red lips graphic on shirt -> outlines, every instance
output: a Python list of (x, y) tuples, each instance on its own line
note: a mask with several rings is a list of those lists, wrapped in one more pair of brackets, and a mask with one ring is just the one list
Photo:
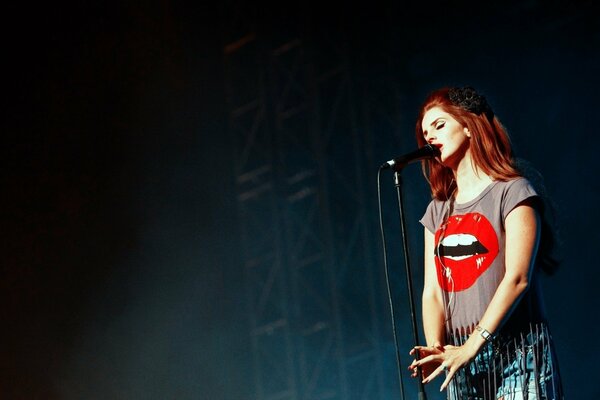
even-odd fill
[(472, 286), (475, 282), (490, 266), (498, 254), (498, 238), (492, 225), (484, 215), (477, 213), (466, 213), (468, 214), (451, 216), (445, 225), (438, 229), (435, 235), (436, 250), (435, 261), (437, 269), (438, 281), (443, 289), (448, 292), (457, 292), (467, 289)]

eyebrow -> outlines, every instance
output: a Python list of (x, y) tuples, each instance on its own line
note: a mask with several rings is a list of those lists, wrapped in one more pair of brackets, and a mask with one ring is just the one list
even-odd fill
[[(438, 120), (445, 118), (443, 117), (439, 117), (435, 119), (430, 125), (430, 126), (434, 126)], [(424, 130), (423, 132), (424, 136), (427, 132), (427, 130)]]

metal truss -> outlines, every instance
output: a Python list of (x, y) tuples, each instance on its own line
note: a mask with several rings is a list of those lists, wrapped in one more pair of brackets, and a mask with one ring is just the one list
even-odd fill
[(336, 287), (341, 339), (343, 344), (341, 348), (344, 375), (342, 399), (383, 399), (383, 365), (381, 345), (382, 338), (379, 331), (379, 314), (376, 302), (378, 287), (376, 283), (377, 269), (371, 238), (367, 199), (366, 194), (369, 190), (366, 181), (368, 170), (365, 165), (368, 148), (364, 135), (359, 126), (357, 101), (353, 91), (352, 75), (347, 59), (349, 52), (344, 45), (345, 39), (340, 32), (320, 32), (319, 38), (326, 38), (319, 48), (322, 53), (314, 57), (321, 62), (317, 67), (316, 114), (318, 121), (315, 128), (315, 135), (320, 156), (322, 184), (328, 218), (332, 225), (329, 232), (331, 244), (331, 262), (335, 271), (334, 282)]
[(252, 15), (238, 7), (231, 7), (238, 12), (226, 34), (224, 52), (224, 63), (226, 71), (226, 86), (229, 111), (229, 133), (232, 137), (235, 163), (233, 167), (237, 185), (239, 217), (244, 265), (247, 307), (250, 323), (256, 395), (259, 400), (296, 400), (297, 396), (293, 360), (295, 355), (290, 331), (289, 280), (283, 259), (282, 224), (275, 172), (273, 137), (267, 118), (265, 79), (266, 71), (253, 27), (245, 19)]
[(375, 218), (370, 211), (374, 205), (367, 176), (379, 162), (371, 158), (370, 149), (382, 145), (369, 142), (393, 134), (397, 151), (413, 149), (413, 135), (400, 135), (403, 100), (401, 93), (410, 92), (412, 84), (391, 79), (403, 65), (390, 64), (379, 78), (371, 78), (362, 86), (357, 84), (348, 60), (349, 51), (344, 45), (343, 29), (317, 27), (299, 16), (287, 16), (280, 35), (258, 32), (257, 10), (243, 0), (225, 6), (232, 12), (224, 44), (224, 55), (229, 105), (229, 133), (234, 141), (233, 167), (236, 178), (248, 309), (254, 366), (256, 400), (302, 400), (307, 399), (376, 400), (396, 396), (388, 387), (396, 385), (395, 375), (384, 371), (384, 347), (390, 338), (380, 328), (390, 328), (379, 320), (388, 317), (382, 301), (384, 291), (378, 253), (374, 247)]
[(318, 136), (319, 120), (315, 92), (318, 88), (311, 67), (306, 43), (296, 37), (272, 50), (271, 84), (280, 169), (285, 187), (285, 205), (284, 209), (286, 256), (292, 280), (294, 308), (294, 330), (297, 349), (299, 394), (301, 399), (344, 399), (346, 376), (342, 357), (344, 344), (339, 311), (339, 295), (336, 284), (336, 267), (332, 231), (332, 223), (326, 198), (323, 171), (323, 155)]
[(366, 197), (365, 174), (366, 143), (357, 120), (357, 109), (344, 41), (337, 32), (313, 33), (296, 29), (296, 33), (268, 42), (248, 26), (227, 41), (224, 49), (229, 105), (230, 134), (236, 143), (234, 153), (247, 292), (253, 347), (256, 393), (257, 400), (286, 399), (382, 399), (384, 395), (382, 350), (377, 295), (379, 291), (372, 238)]

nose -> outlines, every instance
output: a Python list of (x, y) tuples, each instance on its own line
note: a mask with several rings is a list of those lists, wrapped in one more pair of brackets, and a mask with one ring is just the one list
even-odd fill
[(426, 132), (424, 136), (426, 142), (430, 144), (435, 140), (435, 135), (428, 132)]

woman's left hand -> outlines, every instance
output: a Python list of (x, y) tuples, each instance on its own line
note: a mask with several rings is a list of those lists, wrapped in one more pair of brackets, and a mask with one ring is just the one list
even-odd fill
[[(452, 379), (456, 372), (461, 368), (468, 364), (476, 355), (476, 351), (471, 350), (468, 342), (461, 346), (445, 345), (440, 352), (431, 353), (419, 360), (415, 360), (409, 368), (413, 369), (419, 367), (423, 369), (427, 369), (433, 365), (440, 365), (424, 378), (422, 383), (429, 383), (444, 371), (446, 371), (447, 375), (439, 391), (444, 390)], [(422, 353), (426, 348), (417, 345), (414, 349)]]

